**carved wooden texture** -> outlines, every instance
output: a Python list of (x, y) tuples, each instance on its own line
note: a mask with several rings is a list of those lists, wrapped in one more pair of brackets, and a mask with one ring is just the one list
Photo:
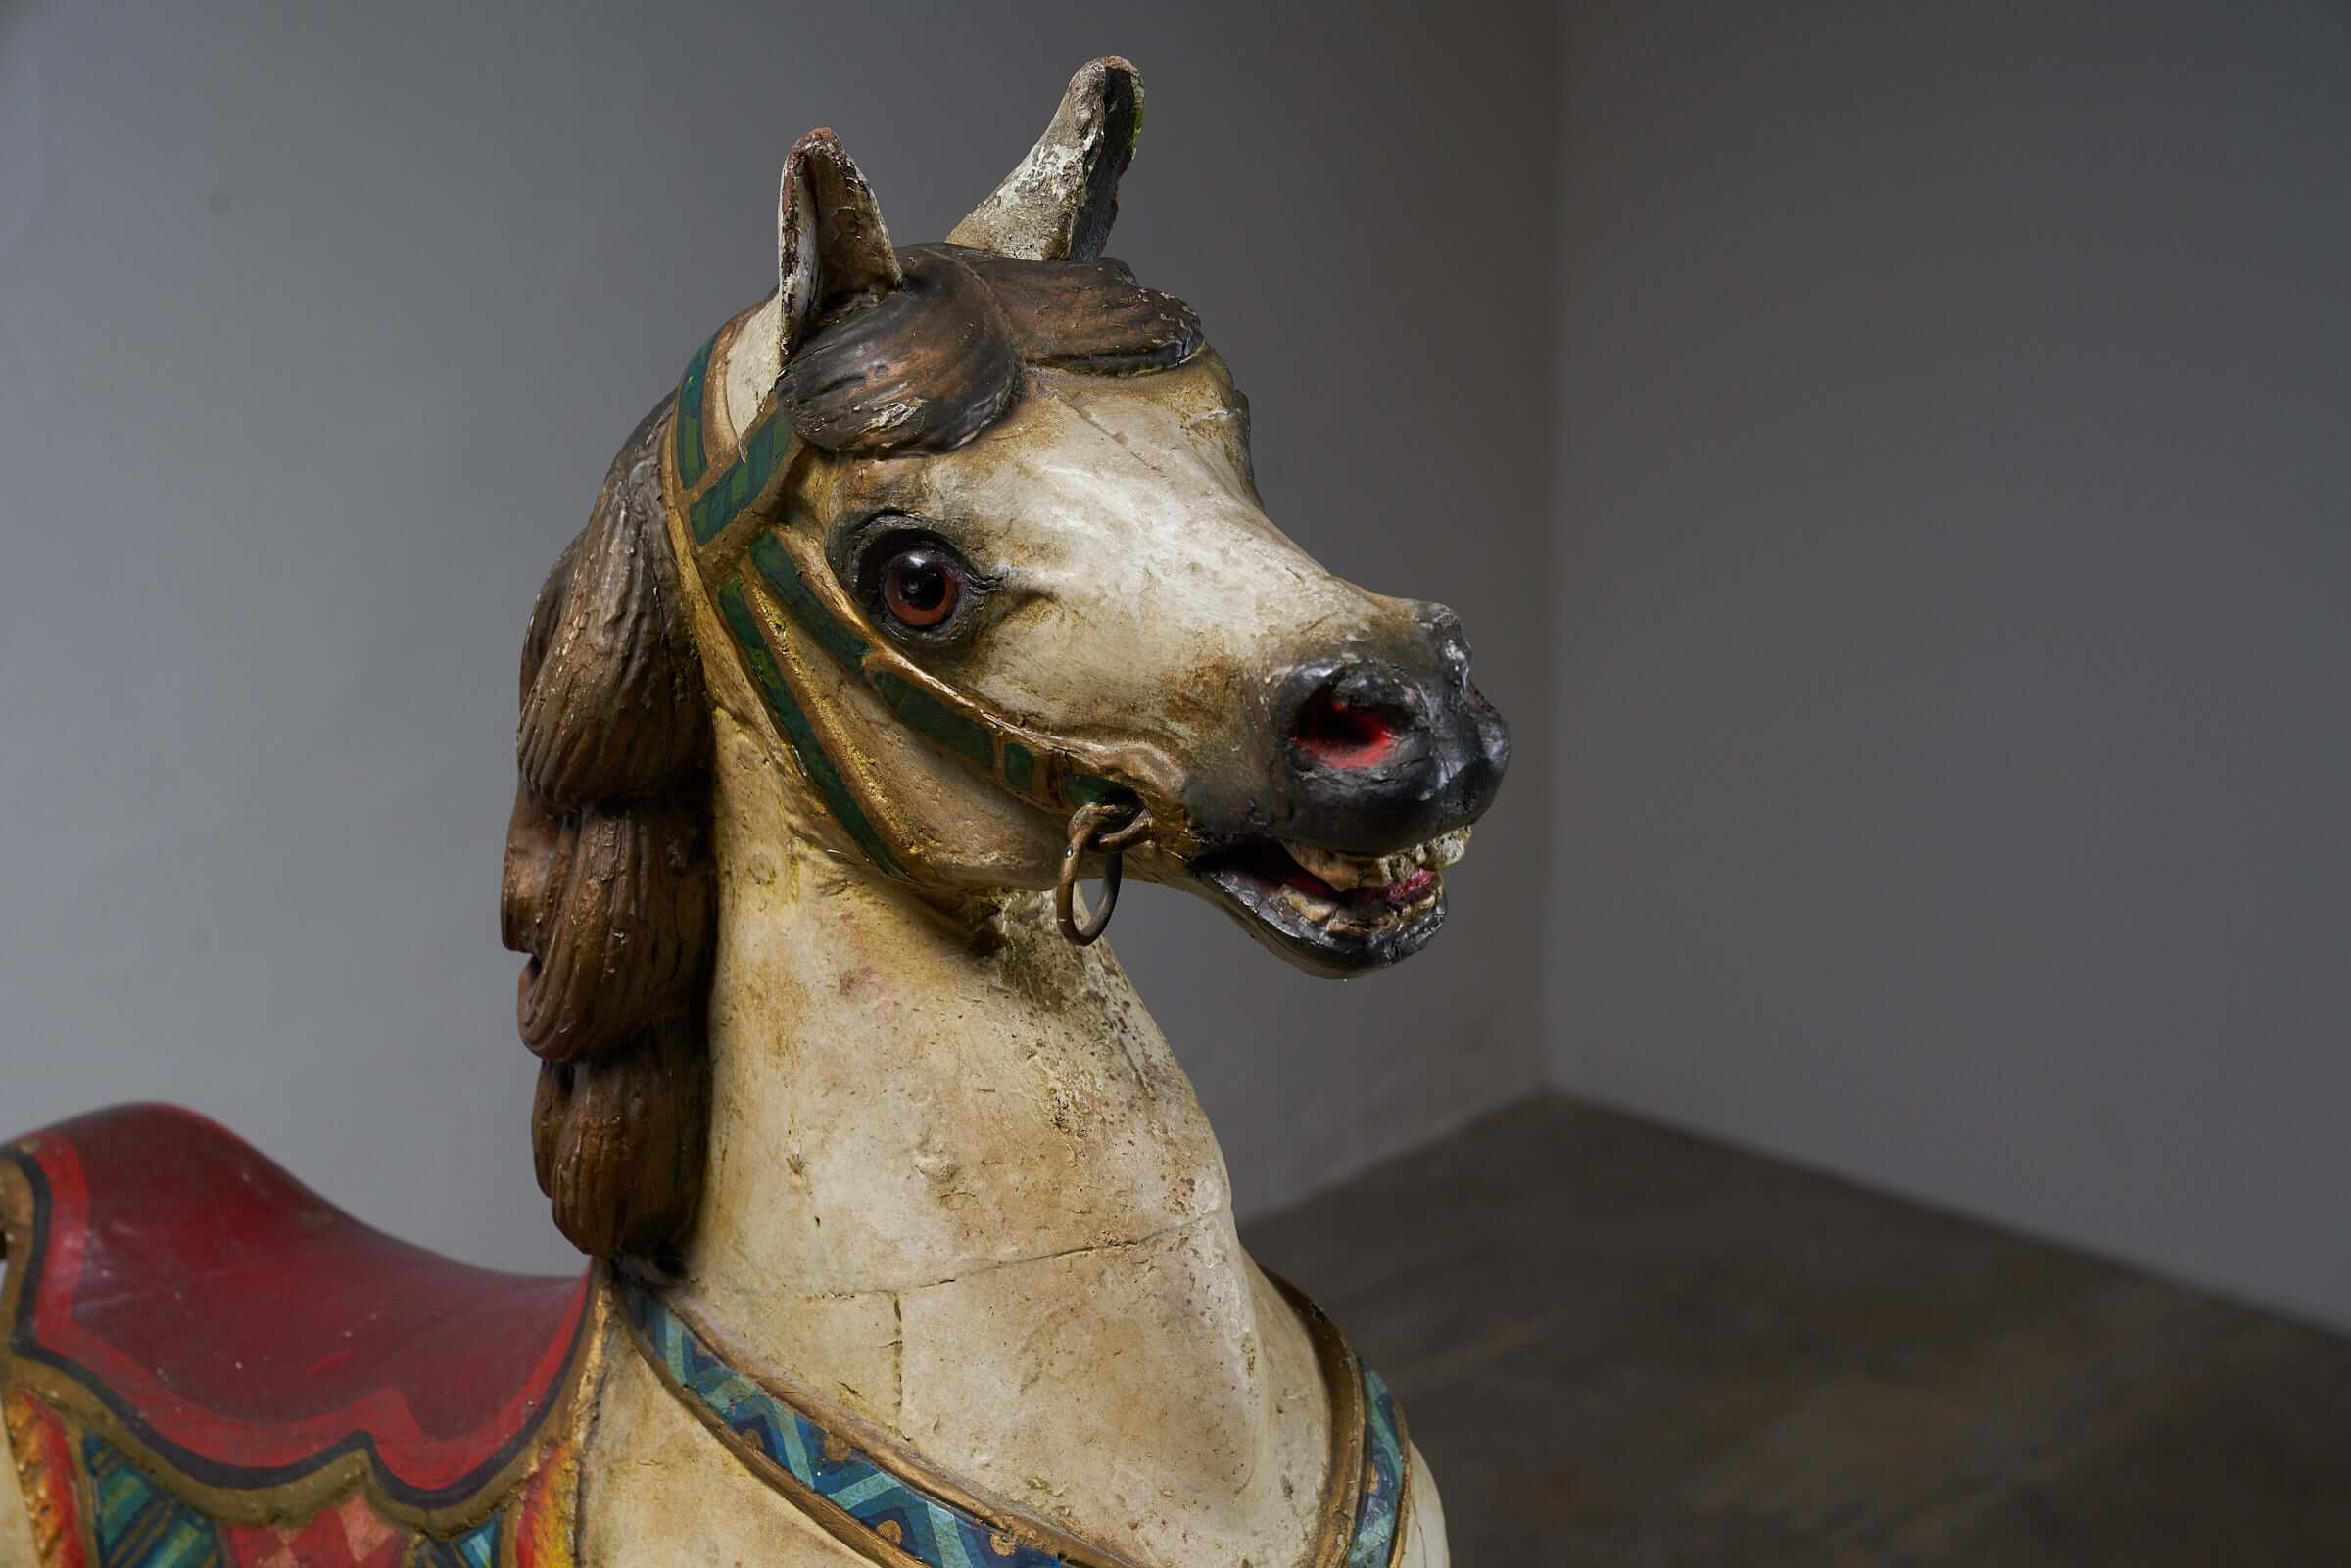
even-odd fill
[(708, 847), (709, 711), (659, 504), (658, 414), (643, 424), (617, 459), (586, 530), (556, 562), (536, 604), (523, 655), (518, 786), (505, 856), (501, 927), (505, 945), (530, 957), (518, 982), (517, 1029), (543, 1063), (533, 1117), (534, 1163), (560, 1230), (584, 1251), (602, 1256), (661, 1253), (692, 1220), (701, 1188), (709, 1071), (702, 1025), (715, 915)]

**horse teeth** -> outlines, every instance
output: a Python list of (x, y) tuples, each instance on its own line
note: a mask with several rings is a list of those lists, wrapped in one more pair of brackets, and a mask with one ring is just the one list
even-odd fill
[(1355, 855), (1285, 841), (1283, 847), (1301, 867), (1335, 890), (1342, 892), (1367, 887), (1388, 887), (1404, 880), (1419, 869), (1441, 870), (1461, 860), (1470, 832), (1464, 826), (1409, 849), (1380, 856)]
[(1339, 906), (1332, 901), (1315, 896), (1297, 888), (1285, 886), (1277, 890), (1275, 897), (1296, 913), (1318, 924), (1328, 922), (1338, 911)]
[(1460, 861), (1465, 852), (1472, 832), (1467, 825), (1448, 832), (1422, 846), (1422, 864), (1433, 870), (1442, 870)]

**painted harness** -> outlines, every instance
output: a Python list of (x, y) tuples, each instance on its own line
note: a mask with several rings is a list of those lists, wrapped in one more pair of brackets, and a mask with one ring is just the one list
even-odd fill
[[(831, 817), (877, 869), (895, 879), (919, 885), (928, 881), (910, 835), (888, 832), (881, 794), (860, 775), (844, 736), (828, 731), (822, 703), (813, 699), (807, 649), (819, 649), (871, 691), (899, 722), (1016, 797), (1071, 821), (1056, 900), (1064, 935), (1082, 946), (1100, 936), (1115, 906), (1122, 854), (1149, 838), (1179, 854), (1197, 846), (1176, 784), (1180, 772), (1165, 757), (1051, 735), (927, 670), (875, 631), (825, 562), (821, 543), (779, 515), (809, 451), (773, 394), (731, 451), (718, 449), (713, 360), (745, 320), (739, 316), (705, 342), (685, 367), (663, 444), (663, 489), (679, 557), (691, 560), (747, 674)], [(1076, 919), (1072, 889), (1087, 854), (1103, 856), (1107, 901), (1090, 924)]]

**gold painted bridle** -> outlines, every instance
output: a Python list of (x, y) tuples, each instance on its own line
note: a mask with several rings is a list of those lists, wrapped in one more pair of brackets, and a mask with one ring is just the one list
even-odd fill
[[(744, 667), (822, 804), (855, 846), (886, 876), (915, 885), (934, 885), (918, 836), (894, 825), (888, 795), (842, 726), (817, 697), (815, 659), (821, 655), (864, 686), (897, 721), (1021, 800), (1067, 820), (1067, 837), (1056, 885), (1057, 924), (1067, 940), (1084, 946), (1100, 938), (1116, 907), (1125, 855), (1148, 841), (1180, 858), (1199, 848), (1179, 796), (1180, 769), (1152, 747), (1074, 738), (1010, 714), (922, 666), (877, 630), (823, 558), (821, 544), (780, 517), (812, 452), (772, 396), (722, 464), (710, 451), (713, 354), (742, 322), (739, 316), (696, 351), (681, 381), (663, 446), (662, 478), (673, 542), (693, 566)], [(1083, 924), (1076, 916), (1076, 885), (1087, 855), (1101, 856), (1106, 888), (1102, 908)]]

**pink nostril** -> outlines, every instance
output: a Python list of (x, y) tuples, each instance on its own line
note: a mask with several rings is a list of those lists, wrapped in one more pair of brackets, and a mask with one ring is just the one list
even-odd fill
[(1380, 710), (1351, 706), (1326, 691), (1312, 697), (1300, 712), (1293, 736), (1294, 742), (1322, 765), (1337, 770), (1357, 770), (1378, 765), (1396, 749), (1397, 732), (1388, 715)]

